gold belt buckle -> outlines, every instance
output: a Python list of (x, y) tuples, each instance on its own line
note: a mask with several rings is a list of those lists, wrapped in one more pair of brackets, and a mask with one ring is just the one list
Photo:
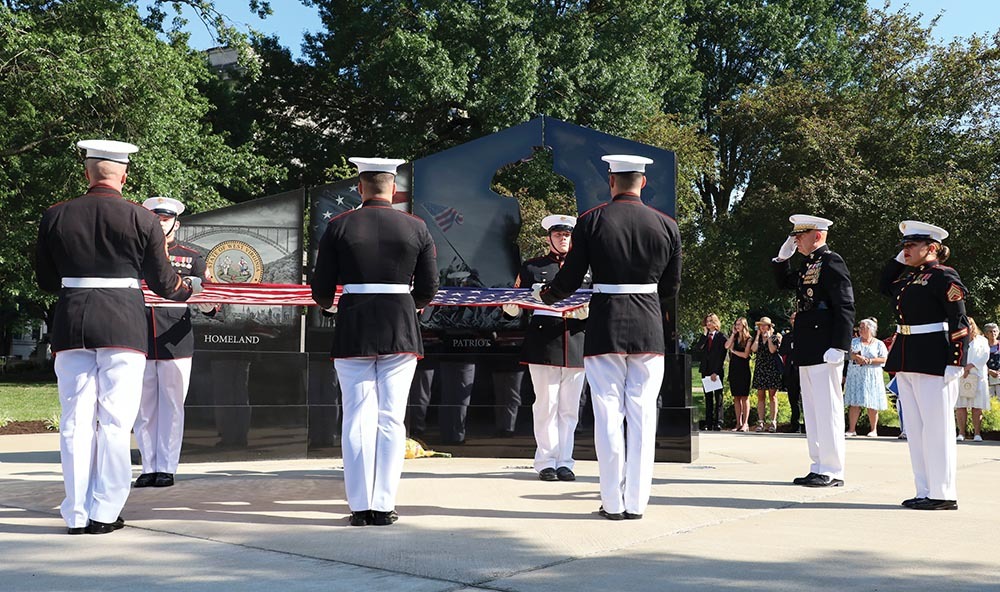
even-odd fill
[(911, 330), (909, 325), (900, 325), (899, 328), (899, 333), (903, 335), (911, 335)]

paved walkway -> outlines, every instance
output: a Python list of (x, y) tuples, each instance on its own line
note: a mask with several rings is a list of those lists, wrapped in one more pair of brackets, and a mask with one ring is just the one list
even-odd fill
[(579, 462), (577, 482), (539, 482), (524, 459), (425, 459), (406, 461), (398, 508), (402, 518), (394, 527), (347, 527), (341, 464), (336, 460), (269, 461), (183, 465), (175, 488), (134, 490), (124, 512), (129, 527), (108, 536), (68, 536), (56, 509), (62, 498), (57, 435), (0, 436), (0, 591), (152, 590), (217, 591), (376, 590), (451, 591), (701, 590), (980, 591), (1000, 589), (1000, 442), (959, 445), (961, 508), (958, 512), (916, 512), (897, 505), (913, 491), (905, 443), (891, 439), (849, 439), (847, 487), (835, 489), (808, 489), (788, 485), (791, 478), (805, 472), (806, 443), (800, 435), (703, 433), (697, 464), (657, 464), (650, 506), (643, 521), (611, 522), (598, 517), (597, 463)]

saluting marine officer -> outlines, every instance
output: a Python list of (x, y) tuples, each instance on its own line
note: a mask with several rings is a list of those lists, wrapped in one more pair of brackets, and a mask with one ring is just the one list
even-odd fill
[(354, 157), (349, 160), (358, 166), (362, 206), (332, 218), (321, 239), (311, 285), (313, 298), (322, 308), (331, 309), (338, 284), (343, 286), (332, 350), (332, 355), (342, 391), (343, 421), (342, 439), (345, 487), (353, 526), (388, 525), (396, 522), (395, 501), (403, 465), (405, 442), (404, 418), (408, 394), (418, 359), (424, 353), (416, 312), (429, 304), (438, 289), (435, 247), (425, 223), (419, 218), (392, 208), (396, 170), (405, 160)]
[(897, 334), (888, 355), (884, 370), (895, 373), (900, 398), (906, 411), (906, 431), (916, 491), (915, 497), (901, 502), (906, 507), (923, 510), (957, 510), (957, 458), (954, 409), (966, 361), (970, 336), (970, 327), (965, 308), (966, 288), (955, 270), (942, 264), (951, 252), (941, 243), (949, 235), (943, 228), (916, 221), (903, 221), (899, 227), (903, 235), (900, 253), (883, 268), (879, 290), (894, 301), (898, 321)]
[[(564, 313), (541, 309), (532, 311), (523, 345), (521, 362), (528, 365), (535, 394), (535, 401), (532, 407), (534, 433), (537, 444), (533, 467), (543, 481), (575, 481), (573, 452), (581, 398), (585, 377), (583, 366), (583, 351), (586, 321), (589, 305)], [(548, 254), (524, 262), (515, 282), (515, 287), (547, 282), (555, 277), (571, 247), (571, 236), (576, 220), (573, 216), (551, 215), (542, 219), (541, 226), (547, 232)], [(522, 312), (516, 303), (502, 306), (508, 316), (517, 316)], [(583, 279), (582, 287), (590, 289), (591, 281), (588, 273)]]
[(51, 336), (61, 406), (60, 445), (66, 497), (60, 508), (70, 534), (104, 534), (125, 526), (120, 513), (126, 502), (131, 478), (130, 433), (138, 411), (148, 337), (140, 278), (159, 296), (182, 302), (201, 289), (200, 279), (179, 277), (168, 261), (164, 234), (155, 214), (123, 198), (121, 190), (127, 179), (129, 155), (139, 149), (133, 145), (115, 141), (93, 140), (77, 143), (86, 152), (85, 165), (89, 188), (85, 195), (51, 206), (40, 219), (35, 271), (40, 289), (60, 295), (52, 317)]
[[(595, 445), (598, 456), (602, 505), (598, 513), (611, 520), (642, 518), (650, 496), (653, 469), (658, 396), (664, 373), (665, 338), (663, 329), (668, 303), (677, 298), (681, 271), (681, 250), (679, 229), (672, 218), (642, 203), (639, 195), (646, 183), (645, 166), (653, 160), (634, 155), (607, 155), (601, 158), (610, 165), (609, 184), (612, 200), (581, 214), (572, 235), (572, 246), (564, 264), (551, 283), (534, 289), (538, 297), (548, 305), (567, 297), (580, 287), (590, 267), (594, 283), (584, 347), (585, 373), (591, 389), (595, 421)], [(626, 444), (623, 422), (628, 424)]]
[[(194, 342), (190, 309), (185, 303), (167, 304), (147, 305), (148, 334), (149, 340), (140, 406), (133, 429), (142, 460), (142, 473), (135, 481), (134, 487), (172, 487), (179, 460), (184, 428), (184, 402), (189, 388)], [(175, 238), (180, 224), (177, 218), (186, 208), (179, 200), (167, 197), (154, 197), (144, 201), (143, 206), (158, 216), (167, 242), (169, 259), (175, 271), (182, 277), (196, 277), (208, 282), (205, 260), (200, 253), (179, 243)], [(217, 308), (211, 304), (200, 303), (195, 306), (203, 313), (210, 316), (215, 314)]]
[[(772, 263), (779, 288), (797, 290), (797, 314), (793, 328), (794, 348), (791, 352), (793, 362), (798, 366), (803, 410), (805, 418), (808, 449), (811, 462), (809, 474), (793, 479), (794, 484), (810, 487), (843, 487), (845, 456), (843, 391), (841, 382), (846, 353), (850, 345), (855, 314), (853, 289), (848, 269), (841, 256), (830, 249), (826, 243), (829, 227), (834, 223), (828, 219), (807, 215), (794, 215), (789, 218), (794, 227)], [(791, 269), (788, 259), (797, 251), (805, 257), (797, 270)]]

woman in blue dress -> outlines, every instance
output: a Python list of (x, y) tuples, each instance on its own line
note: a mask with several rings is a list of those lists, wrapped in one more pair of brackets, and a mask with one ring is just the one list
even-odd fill
[(863, 319), (859, 324), (860, 337), (855, 337), (851, 342), (850, 363), (848, 367), (844, 395), (844, 403), (849, 406), (847, 438), (856, 436), (856, 428), (861, 406), (867, 409), (870, 426), (868, 437), (877, 437), (878, 411), (888, 409), (888, 404), (883, 376), (883, 369), (888, 353), (886, 346), (882, 341), (876, 338), (877, 325), (874, 319)]

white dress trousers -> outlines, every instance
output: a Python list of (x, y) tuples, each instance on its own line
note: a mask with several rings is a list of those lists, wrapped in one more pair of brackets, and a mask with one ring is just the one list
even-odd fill
[(538, 472), (547, 468), (574, 467), (573, 451), (575, 442), (574, 434), (578, 422), (579, 408), (585, 376), (584, 369), (534, 364), (528, 366), (535, 393), (535, 401), (532, 407), (534, 433), (536, 441), (536, 451), (534, 459), (534, 469)]
[(184, 403), (189, 387), (192, 357), (163, 360), (147, 360), (143, 380), (141, 401), (133, 429), (141, 456), (143, 473), (163, 473), (176, 474), (178, 466), (184, 428)]
[(944, 377), (911, 372), (897, 372), (896, 379), (906, 416), (906, 431), (917, 497), (957, 501), (957, 460), (956, 429), (954, 409), (958, 396), (960, 378), (945, 384)]
[[(845, 424), (843, 394), (841, 382), (843, 374), (843, 363), (835, 364), (822, 364), (799, 367), (802, 403), (806, 426), (806, 436), (811, 463), (810, 472), (828, 476), (832, 478), (843, 479), (845, 474)], [(910, 419), (907, 413), (907, 425)]]
[(54, 356), (61, 407), (60, 436), (61, 459), (66, 497), (61, 506), (61, 513), (69, 528), (85, 527), (90, 519), (110, 524), (119, 517), (129, 494), (131, 478), (130, 444), (131, 432), (137, 413), (146, 355), (134, 350), (118, 348), (62, 350)]
[(395, 501), (403, 465), (406, 439), (404, 420), (407, 400), (417, 361), (415, 354), (393, 354), (374, 357), (334, 359), (334, 363), (341, 386), (343, 414), (342, 447), (345, 488), (350, 511), (373, 510), (387, 512), (395, 509)]
[[(602, 506), (607, 513), (619, 513), (626, 511), (636, 514), (643, 514), (650, 498), (655, 450), (655, 434), (657, 423), (656, 402), (664, 374), (664, 357), (659, 354), (604, 354), (584, 358), (586, 377), (590, 385), (595, 419), (595, 446), (598, 458)], [(627, 421), (627, 443), (623, 421)]]

